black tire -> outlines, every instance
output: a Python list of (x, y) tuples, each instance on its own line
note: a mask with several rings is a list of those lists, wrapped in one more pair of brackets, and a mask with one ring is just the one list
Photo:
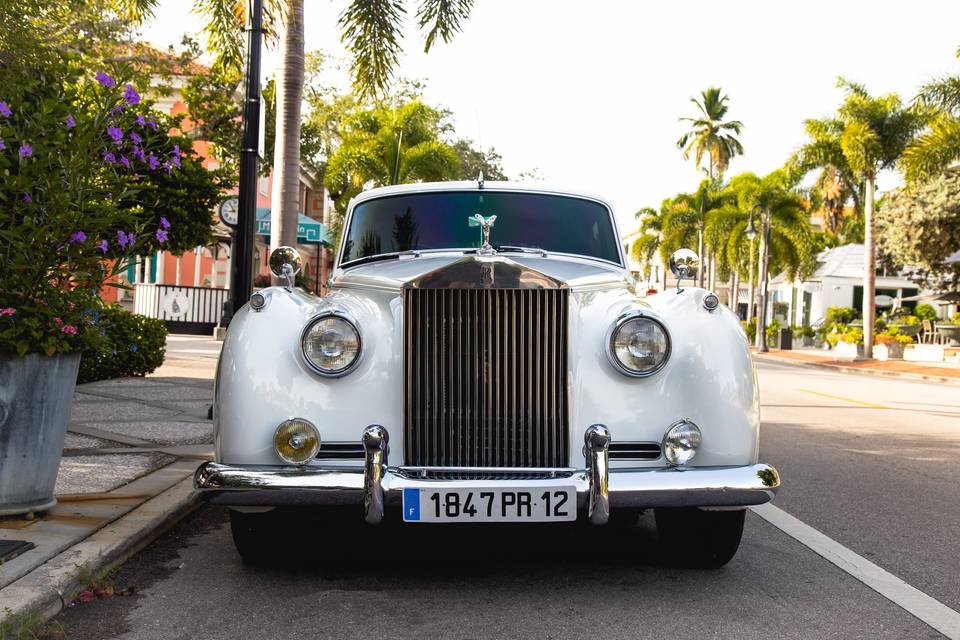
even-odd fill
[(666, 552), (665, 561), (672, 565), (692, 568), (713, 569), (721, 567), (728, 563), (737, 552), (742, 536), (745, 514), (745, 510), (725, 511), (706, 511), (698, 509), (663, 509), (655, 509), (656, 525), (661, 544)]
[(249, 513), (241, 512), (231, 509), (230, 514), (231, 531), (235, 547), (245, 563), (253, 565), (259, 565), (270, 564), (277, 556), (277, 544), (279, 528), (276, 514), (272, 512), (258, 513)]

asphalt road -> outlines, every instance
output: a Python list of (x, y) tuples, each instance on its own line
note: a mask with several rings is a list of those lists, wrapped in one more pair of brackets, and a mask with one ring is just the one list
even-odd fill
[[(695, 638), (940, 638), (935, 630), (858, 580), (853, 569), (842, 570), (751, 511), (738, 557), (720, 571), (672, 569), (658, 546), (651, 516), (644, 515), (635, 527), (603, 530), (582, 526), (466, 529), (389, 525), (377, 528), (306, 523), (285, 547), (290, 564), (262, 570), (242, 565), (233, 548), (224, 510), (206, 506), (125, 565), (116, 576), (117, 588), (133, 587), (136, 593), (73, 606), (60, 618), (70, 638), (185, 638), (208, 637), (279, 638), (632, 638), (685, 636)], [(764, 424), (760, 458), (779, 467), (785, 483), (775, 505), (955, 611), (960, 606), (960, 388), (764, 362), (759, 365)]]

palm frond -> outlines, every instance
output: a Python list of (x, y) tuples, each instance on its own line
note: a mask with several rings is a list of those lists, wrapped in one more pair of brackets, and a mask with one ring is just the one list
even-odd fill
[(159, 5), (159, 0), (113, 0), (109, 3), (118, 15), (137, 24), (142, 24), (145, 20), (153, 17), (154, 11)]
[(444, 42), (449, 43), (455, 34), (461, 30), (461, 23), (468, 18), (473, 6), (473, 0), (423, 0), (418, 9), (417, 14), (420, 30), (430, 27), (425, 40), (424, 52), (428, 54), (438, 35)]
[(382, 94), (391, 80), (401, 52), (401, 29), (406, 13), (402, 0), (353, 0), (340, 16), (341, 39), (353, 58), (350, 68), (354, 90), (363, 98)]
[(917, 138), (904, 152), (901, 162), (907, 182), (914, 184), (934, 177), (960, 159), (960, 118), (946, 115), (932, 122), (929, 131)]

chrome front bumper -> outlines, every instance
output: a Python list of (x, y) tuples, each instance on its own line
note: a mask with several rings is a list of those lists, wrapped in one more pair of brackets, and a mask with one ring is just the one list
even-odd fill
[[(293, 506), (362, 504), (366, 521), (374, 525), (382, 520), (386, 504), (401, 504), (404, 488), (515, 488), (528, 485), (533, 488), (576, 487), (579, 508), (595, 524), (606, 524), (612, 507), (734, 507), (761, 504), (772, 500), (781, 483), (776, 469), (765, 464), (734, 467), (608, 468), (609, 432), (600, 424), (586, 430), (584, 450), (586, 469), (467, 469), (395, 467), (388, 466), (388, 434), (381, 426), (370, 426), (364, 432), (365, 463), (363, 469), (316, 465), (292, 466), (227, 465), (212, 462), (203, 463), (195, 472), (194, 487), (211, 503), (232, 506)], [(522, 480), (509, 474), (523, 475)]]

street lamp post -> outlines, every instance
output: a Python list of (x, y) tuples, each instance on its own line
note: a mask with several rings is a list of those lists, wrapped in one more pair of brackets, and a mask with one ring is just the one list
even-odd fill
[(245, 89), (242, 120), (243, 130), (239, 166), (239, 190), (238, 217), (231, 254), (231, 302), (229, 311), (231, 318), (249, 298), (252, 292), (253, 269), (252, 264), (255, 230), (256, 191), (260, 108), (260, 69), (263, 28), (262, 23), (263, 15), (262, 0), (249, 0), (248, 11), (249, 16)]

